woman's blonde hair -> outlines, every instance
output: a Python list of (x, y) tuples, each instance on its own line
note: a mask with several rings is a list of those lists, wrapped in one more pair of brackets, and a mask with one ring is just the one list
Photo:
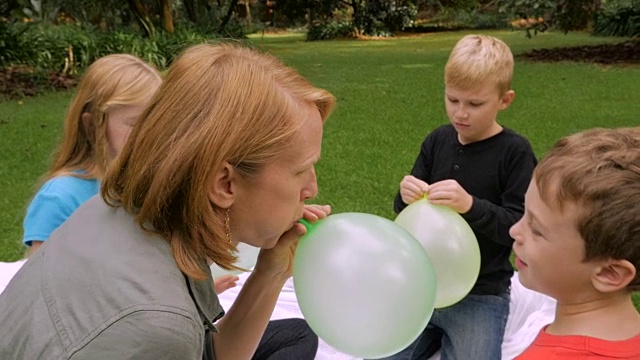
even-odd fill
[(510, 89), (513, 75), (514, 59), (511, 50), (503, 41), (494, 37), (485, 35), (467, 35), (458, 41), (451, 53), (445, 68), (445, 85), (464, 90), (471, 90), (481, 86), (490, 85), (495, 86), (501, 97)]
[(197, 45), (186, 50), (172, 65), (163, 84), (131, 134), (130, 140), (103, 181), (102, 194), (108, 204), (122, 207), (136, 216), (136, 221), (143, 229), (157, 233), (170, 243), (177, 266), (191, 278), (202, 279), (206, 277), (206, 260), (210, 259), (223, 268), (234, 269), (235, 246), (226, 239), (224, 223), (225, 210), (210, 202), (208, 195), (209, 184), (214, 173), (228, 162), (244, 177), (251, 177), (285, 151), (304, 121), (300, 110), (302, 104), (315, 104), (324, 122), (335, 105), (335, 98), (327, 91), (313, 86), (293, 69), (286, 66), (274, 57), (237, 44), (223, 43), (215, 45)]
[[(149, 99), (162, 82), (161, 76), (157, 70), (137, 57), (125, 54), (113, 54), (102, 57), (91, 64), (80, 79), (77, 91), (66, 113), (64, 127), (63, 139), (53, 158), (52, 166), (44, 178), (45, 181), (56, 176), (69, 175), (85, 178), (95, 178), (100, 179), (104, 176), (109, 160), (108, 152), (107, 129), (105, 115), (110, 108), (119, 105), (135, 105), (142, 104)], [(83, 121), (83, 116), (86, 112), (91, 115), (90, 124)]]

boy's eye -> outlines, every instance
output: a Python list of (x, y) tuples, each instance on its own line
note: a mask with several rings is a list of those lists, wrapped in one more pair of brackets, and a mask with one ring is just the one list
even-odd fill
[(531, 230), (531, 232), (534, 236), (539, 237), (543, 236), (542, 235), (542, 233), (535, 228), (530, 222), (528, 225)]
[(483, 105), (483, 103), (477, 103), (471, 102), (470, 105), (476, 107)]
[(456, 103), (459, 101), (457, 99), (453, 99), (449, 98), (448, 100), (452, 103)]

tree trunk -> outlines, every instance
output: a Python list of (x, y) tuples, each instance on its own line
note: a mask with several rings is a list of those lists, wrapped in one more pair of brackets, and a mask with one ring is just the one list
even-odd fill
[(197, 6), (196, 1), (192, 0), (183, 0), (183, 3), (185, 10), (186, 15), (189, 20), (190, 21), (194, 23), (197, 22), (197, 13), (196, 8)]
[(315, 21), (315, 12), (313, 6), (312, 6), (307, 9), (308, 11), (307, 28), (311, 28), (314, 25)]
[(170, 4), (169, 0), (161, 0), (161, 6), (162, 10), (161, 14), (163, 27), (165, 31), (169, 33), (173, 33), (174, 31), (174, 27)]
[(130, 7), (145, 30), (147, 36), (150, 37), (154, 35), (155, 31), (153, 24), (146, 9), (140, 0), (129, 0)]
[(206, 12), (207, 0), (183, 0), (183, 3), (187, 17), (190, 21), (194, 23), (198, 23), (202, 17)]
[(247, 24), (248, 29), (252, 29), (252, 17), (251, 13), (250, 0), (245, 0), (244, 4), (245, 2)]
[(218, 32), (222, 33), (222, 32), (226, 27), (229, 22), (234, 10), (237, 6), (238, 0), (232, 0), (228, 8), (228, 11), (218, 29)]

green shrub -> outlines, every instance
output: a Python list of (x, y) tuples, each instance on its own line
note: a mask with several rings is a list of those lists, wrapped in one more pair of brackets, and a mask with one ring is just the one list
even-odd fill
[(358, 13), (354, 18), (355, 25), (363, 34), (371, 36), (384, 36), (382, 37), (392, 36), (393, 32), (401, 30), (412, 25), (417, 14), (416, 8), (412, 5), (402, 6), (398, 6), (396, 2), (383, 0), (371, 0), (367, 1), (363, 12)]
[(637, 1), (615, 1), (606, 3), (600, 11), (595, 16), (593, 30), (593, 35), (604, 36), (615, 36), (630, 37), (640, 35), (640, 3)]
[(318, 25), (314, 25), (309, 28), (306, 39), (308, 41), (328, 40), (332, 39), (351, 37), (355, 34), (355, 26), (350, 22), (339, 22), (333, 21), (331, 22), (323, 23)]
[(160, 64), (156, 64), (160, 69), (169, 66), (173, 61), (183, 50), (189, 46), (208, 42), (217, 37), (218, 35), (213, 34), (207, 35), (188, 29), (180, 29), (169, 35), (163, 32), (163, 36), (154, 39), (158, 47), (159, 54), (164, 58), (166, 62), (165, 66), (160, 66)]
[(132, 31), (102, 32), (91, 26), (79, 23), (54, 25), (46, 22), (26, 23), (19, 22), (11, 24), (0, 22), (0, 67), (7, 67), (13, 65), (28, 65), (40, 71), (70, 74), (77, 74), (98, 58), (112, 53), (127, 53), (137, 56), (161, 69), (166, 68), (184, 47), (205, 42), (218, 36), (213, 34), (204, 35), (192, 29), (178, 29), (172, 34), (161, 32), (150, 38), (146, 38)]
[(437, 17), (431, 21), (435, 23), (453, 30), (466, 29), (503, 29), (509, 26), (507, 14), (489, 11), (481, 11), (470, 9), (457, 9), (447, 8)]
[(14, 63), (17, 59), (26, 58), (25, 54), (29, 49), (22, 46), (20, 39), (23, 33), (26, 29), (26, 27), (18, 28), (15, 24), (0, 20), (0, 67), (4, 68)]
[(20, 42), (23, 48), (29, 49), (21, 54), (23, 58), (15, 59), (21, 64), (30, 65), (43, 71), (67, 72), (73, 74), (83, 69), (100, 56), (99, 35), (95, 29), (77, 24), (68, 24), (54, 25), (43, 22), (25, 24), (27, 27), (20, 37)]
[(161, 32), (148, 39), (133, 31), (102, 32), (90, 26), (85, 26), (80, 23), (55, 25), (45, 22), (19, 22), (9, 23), (0, 21), (0, 68), (6, 69), (9, 77), (0, 86), (0, 92), (19, 97), (33, 95), (51, 86), (56, 88), (67, 87), (68, 80), (78, 76), (89, 65), (98, 58), (112, 53), (127, 53), (137, 56), (161, 69), (165, 69), (185, 47), (209, 41), (214, 35), (205, 35), (186, 28), (179, 28), (172, 34)]

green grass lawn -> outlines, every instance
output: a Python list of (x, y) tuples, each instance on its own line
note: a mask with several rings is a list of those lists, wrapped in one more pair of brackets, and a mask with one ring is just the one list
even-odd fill
[[(303, 42), (303, 35), (256, 35), (251, 38), (257, 47), (266, 49), (297, 69), (314, 83), (333, 92), (338, 97), (338, 108), (326, 124), (322, 158), (317, 169), (320, 192), (316, 202), (332, 204), (335, 213), (352, 211), (370, 213), (393, 219), (392, 204), (400, 178), (409, 172), (424, 136), (432, 129), (447, 122), (443, 101), (443, 68), (451, 48), (465, 32), (431, 34), (413, 37), (365, 41), (346, 40), (325, 42)], [(640, 66), (602, 66), (583, 63), (532, 63), (517, 59), (513, 87), (517, 94), (515, 102), (509, 109), (500, 114), (499, 121), (527, 137), (540, 158), (559, 137), (594, 126), (611, 127), (640, 125), (640, 97), (638, 93)], [(26, 99), (21, 104), (16, 101), (0, 101), (0, 261), (11, 261), (20, 258), (24, 252), (20, 241), (22, 234), (21, 222), (26, 206), (41, 176), (46, 170), (51, 153), (60, 137), (64, 112), (72, 93), (59, 92)], [(593, 37), (580, 33), (547, 33), (528, 39), (521, 32), (493, 31), (488, 33), (506, 41), (516, 54), (530, 49), (590, 44), (625, 40)]]

